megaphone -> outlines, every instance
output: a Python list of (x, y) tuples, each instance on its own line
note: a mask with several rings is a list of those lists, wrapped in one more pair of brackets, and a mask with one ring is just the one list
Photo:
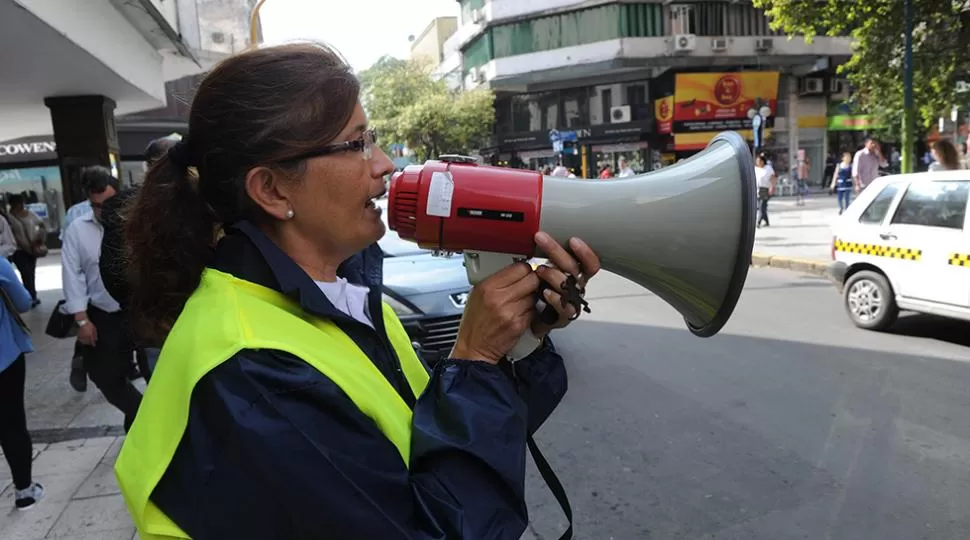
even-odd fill
[[(600, 181), (544, 176), (534, 171), (484, 166), (469, 158), (449, 156), (406, 167), (391, 178), (388, 205), (388, 224), (401, 238), (437, 252), (463, 253), (470, 283), (475, 284), (514, 261), (542, 256), (534, 242), (534, 234), (541, 229), (565, 246), (570, 237), (580, 237), (599, 255), (602, 268), (634, 282), (656, 294), (682, 315), (690, 332), (699, 337), (712, 337), (726, 324), (734, 310), (745, 282), (753, 249), (756, 220), (756, 188), (752, 155), (744, 139), (735, 132), (723, 132), (714, 137), (704, 151), (674, 165), (637, 176)], [(509, 355), (514, 360), (525, 356), (540, 343), (529, 332)]]

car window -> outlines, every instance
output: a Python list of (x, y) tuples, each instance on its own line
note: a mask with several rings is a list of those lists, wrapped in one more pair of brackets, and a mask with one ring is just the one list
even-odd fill
[(920, 182), (911, 184), (904, 195), (892, 219), (892, 224), (899, 224), (958, 229), (963, 229), (968, 198), (970, 191), (970, 181), (948, 182)]
[(885, 186), (881, 192), (875, 197), (863, 213), (859, 219), (859, 223), (878, 224), (882, 223), (898, 191), (897, 185), (891, 184)]

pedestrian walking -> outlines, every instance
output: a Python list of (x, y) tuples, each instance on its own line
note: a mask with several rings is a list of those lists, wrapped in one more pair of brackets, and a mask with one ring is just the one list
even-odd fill
[(797, 187), (796, 206), (804, 206), (806, 197), (809, 191), (809, 182), (811, 167), (810, 159), (806, 156), (802, 159), (797, 161), (797, 166), (795, 169), (797, 175), (796, 177)]
[(17, 248), (11, 258), (21, 275), (22, 280), (32, 299), (31, 306), (34, 307), (40, 304), (37, 294), (35, 281), (36, 277), (36, 263), (38, 258), (46, 255), (48, 251), (46, 244), (47, 229), (42, 219), (26, 208), (24, 195), (19, 194), (10, 195), (8, 202), (10, 206), (9, 213), (11, 229), (17, 244)]
[(97, 166), (84, 171), (92, 212), (81, 216), (67, 229), (62, 250), (62, 277), (66, 312), (73, 314), (78, 326), (78, 340), (82, 345), (84, 368), (90, 378), (109, 402), (125, 414), (124, 426), (127, 431), (133, 421), (143, 395), (130, 382), (133, 349), (125, 318), (118, 303), (105, 288), (99, 267), (103, 229), (100, 222), (102, 205), (117, 193), (118, 182), (105, 167)]
[(864, 143), (864, 147), (855, 153), (852, 164), (852, 174), (854, 186), (854, 192), (858, 193), (865, 189), (869, 184), (879, 176), (879, 171), (880, 167), (887, 167), (888, 164), (882, 154), (879, 142), (874, 137), (867, 137)]
[(851, 201), (851, 197), (853, 190), (852, 167), (853, 155), (848, 152), (844, 152), (842, 156), (842, 160), (837, 166), (833, 174), (829, 192), (836, 191), (839, 207), (839, 216), (848, 208)]
[(757, 224), (760, 229), (762, 221), (766, 227), (771, 225), (768, 216), (768, 201), (774, 194), (777, 181), (776, 175), (773, 168), (768, 163), (766, 154), (759, 154), (755, 160), (755, 173), (758, 190), (758, 199), (760, 204), (759, 211), (759, 216)]
[(947, 140), (941, 139), (934, 142), (932, 146), (931, 152), (934, 162), (929, 165), (928, 171), (953, 170), (963, 169), (956, 147)]
[(21, 283), (14, 271), (12, 264), (6, 258), (0, 258), (0, 295), (3, 301), (0, 311), (0, 447), (11, 472), (14, 485), (15, 506), (19, 509), (25, 509), (32, 506), (44, 496), (44, 487), (32, 479), (33, 450), (31, 437), (27, 427), (25, 405), (26, 355), (34, 350), (26, 325), (18, 314), (31, 310), (31, 297), (29, 292)]
[[(127, 275), (128, 267), (126, 254), (127, 250), (123, 232), (126, 215), (139, 190), (139, 185), (122, 190), (116, 195), (107, 199), (102, 205), (100, 222), (103, 229), (99, 267), (105, 288), (112, 297), (117, 300), (122, 312), (129, 338), (134, 344), (135, 340), (131, 328), (131, 320), (129, 311), (130, 287)], [(144, 151), (146, 172), (182, 138), (176, 135), (171, 135), (151, 141)], [(136, 367), (132, 368), (148, 383), (154, 359), (158, 356), (158, 347), (149, 347), (138, 342), (135, 347)]]

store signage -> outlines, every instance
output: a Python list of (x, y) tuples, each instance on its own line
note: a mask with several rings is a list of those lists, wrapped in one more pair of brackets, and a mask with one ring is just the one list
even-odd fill
[(54, 141), (24, 141), (20, 142), (14, 141), (9, 142), (0, 143), (0, 157), (10, 156), (11, 157), (18, 156), (29, 157), (34, 157), (39, 154), (56, 153), (56, 146)]
[(625, 123), (609, 123), (574, 129), (568, 131), (552, 129), (547, 132), (525, 132), (502, 134), (497, 135), (497, 144), (505, 149), (509, 147), (521, 148), (538, 147), (553, 147), (556, 141), (565, 142), (575, 142), (581, 144), (589, 142), (610, 142), (609, 139), (616, 139), (623, 140), (638, 139), (641, 134), (650, 132), (654, 123), (650, 120)]
[(836, 115), (828, 117), (828, 130), (833, 131), (863, 131), (875, 129), (882, 127), (876, 122), (874, 117), (867, 115)]
[(672, 132), (672, 126), (674, 106), (675, 103), (674, 96), (668, 96), (655, 100), (656, 133), (661, 134), (668, 134)]
[[(779, 80), (779, 72), (756, 71), (752, 72), (711, 73), (684, 73), (676, 74), (672, 129), (673, 133), (714, 132), (733, 130), (750, 129), (751, 121), (748, 116), (748, 111), (754, 108), (767, 105), (773, 113), (777, 110), (777, 99)], [(774, 113), (765, 120), (763, 128), (771, 128), (774, 124)]]

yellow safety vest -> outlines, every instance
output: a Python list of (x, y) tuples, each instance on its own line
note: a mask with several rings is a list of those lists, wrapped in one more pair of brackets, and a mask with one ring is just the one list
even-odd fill
[[(198, 290), (192, 294), (166, 340), (135, 420), (125, 441), (115, 465), (115, 473), (127, 506), (143, 540), (182, 539), (190, 537), (151, 502), (150, 497), (171, 462), (186, 427), (193, 388), (208, 372), (243, 349), (273, 349), (291, 353), (317, 369), (341, 388), (364, 414), (370, 417), (397, 449), (405, 466), (409, 465), (412, 411), (384, 376), (351, 338), (330, 321), (309, 315), (293, 300), (278, 292), (212, 269), (205, 269)], [(400, 360), (402, 369), (415, 396), (419, 396), (427, 385), (430, 376), (415, 354), (405, 330), (391, 308), (383, 304), (383, 318), (387, 334)]]

